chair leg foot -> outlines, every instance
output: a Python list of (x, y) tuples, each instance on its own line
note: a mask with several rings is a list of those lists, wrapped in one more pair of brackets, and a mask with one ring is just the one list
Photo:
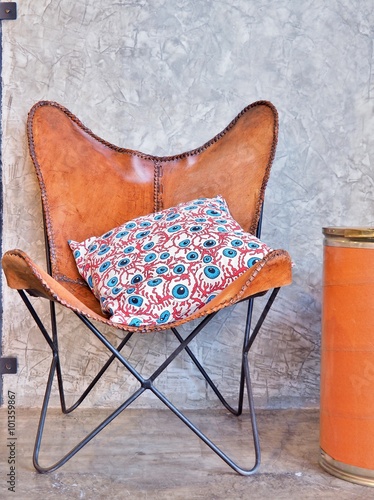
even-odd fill
[(56, 369), (57, 358), (55, 356), (52, 361), (42, 408), (35, 443), (33, 455), (33, 464), (36, 470), (40, 473), (46, 473), (55, 471), (62, 466), (87, 444), (123, 411), (135, 401), (145, 390), (142, 386), (134, 393), (120, 406), (105, 419), (91, 432), (59, 460), (52, 465), (44, 467), (39, 464), (39, 456), (47, 414), (49, 400), (51, 393), (53, 380)]
[[(245, 363), (244, 371), (248, 397), (250, 418), (251, 422), (254, 447), (255, 457), (254, 463), (252, 467), (248, 469), (241, 467), (235, 462), (198, 428), (177, 408), (159, 391), (154, 387), (151, 389), (154, 394), (188, 427), (214, 452), (228, 465), (236, 472), (242, 475), (247, 476), (254, 474), (259, 468), (261, 461), (261, 454), (259, 437), (257, 425), (257, 421), (254, 406), (252, 390), (251, 388), (250, 375), (248, 363)], [(246, 356), (244, 356), (243, 364), (246, 360), (247, 362)]]

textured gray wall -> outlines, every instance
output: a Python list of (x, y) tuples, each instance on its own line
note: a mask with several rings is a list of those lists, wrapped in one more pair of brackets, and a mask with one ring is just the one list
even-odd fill
[[(224, 128), (243, 107), (258, 99), (271, 100), (280, 113), (280, 136), (276, 159), (268, 189), (262, 238), (269, 244), (289, 250), (295, 262), (293, 285), (282, 291), (254, 349), (252, 363), (256, 399), (261, 406), (304, 406), (318, 404), (322, 250), (322, 225), (373, 225), (374, 183), (372, 165), (374, 146), (373, 99), (374, 95), (373, 44), (374, 6), (372, 0), (259, 1), (239, 0), (116, 0), (63, 0), (59, 2), (25, 0), (19, 4), (19, 19), (3, 23), (3, 122), (4, 250), (15, 247), (24, 249), (38, 262), (44, 262), (43, 237), (38, 188), (26, 147), (25, 126), (27, 111), (39, 99), (51, 99), (66, 106), (97, 134), (118, 145), (157, 154), (175, 154), (200, 145)], [(6, 377), (5, 385), (17, 390), (18, 403), (25, 405), (39, 404), (50, 357), (42, 338), (29, 319), (15, 292), (4, 288), (4, 353), (19, 357), (19, 376)], [(221, 314), (196, 347), (224, 391), (232, 397), (239, 372), (236, 363), (240, 338), (236, 323), (245, 321), (242, 304)], [(82, 352), (86, 352), (83, 380), (87, 381), (103, 359), (99, 346), (76, 328), (76, 319), (59, 309), (59, 319), (63, 327), (62, 343), (70, 350), (66, 358), (67, 388), (73, 396), (83, 386), (78, 375)], [(160, 382), (162, 389), (166, 381), (171, 399), (189, 408), (216, 404), (201, 379), (188, 379), (186, 374), (194, 373), (187, 359), (175, 362)], [(164, 333), (151, 336), (138, 336), (128, 350), (136, 366), (148, 370), (169, 352), (172, 338)], [(121, 369), (114, 368), (100, 387), (103, 394), (89, 404), (115, 405), (135, 382), (129, 377), (123, 377)], [(142, 400), (143, 405), (155, 405), (151, 396)], [(113, 341), (116, 333), (108, 332)], [(41, 300), (39, 306), (47, 311)]]

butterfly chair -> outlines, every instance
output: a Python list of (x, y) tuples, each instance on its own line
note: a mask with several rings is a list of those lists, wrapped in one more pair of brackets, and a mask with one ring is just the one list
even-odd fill
[[(248, 359), (248, 352), (280, 288), (291, 283), (291, 262), (288, 253), (282, 250), (270, 250), (261, 259), (257, 258), (221, 290), (202, 301), (196, 310), (170, 322), (164, 322), (165, 317), (145, 325), (138, 322), (113, 322), (110, 315), (100, 307), (100, 302), (79, 273), (68, 240), (81, 241), (104, 233), (128, 221), (158, 212), (202, 198), (211, 199), (219, 195), (226, 201), (232, 216), (247, 232), (259, 234), (264, 193), (275, 152), (278, 128), (277, 113), (273, 105), (265, 101), (259, 101), (247, 107), (220, 133), (201, 147), (176, 156), (158, 157), (114, 146), (92, 133), (73, 114), (58, 103), (43, 101), (34, 105), (29, 114), (27, 128), (30, 152), (41, 190), (48, 262), (47, 272), (32, 261), (28, 255), (17, 249), (6, 252), (2, 262), (8, 285), (17, 290), (52, 351), (52, 361), (37, 433), (33, 458), (35, 468), (42, 473), (55, 470), (65, 463), (145, 391), (150, 391), (236, 472), (245, 475), (253, 474), (260, 465), (260, 447), (253, 402)], [(155, 385), (157, 378), (183, 350), (187, 354), (227, 410), (237, 417), (242, 414), (244, 394), (248, 399), (255, 453), (254, 465), (248, 469), (238, 465), (185, 416)], [(140, 387), (68, 453), (53, 465), (43, 468), (39, 463), (39, 454), (53, 380), (57, 376), (62, 412), (66, 414), (75, 410), (86, 397), (114, 360), (118, 360), (139, 382)], [(243, 300), (248, 300), (247, 322), (244, 330), (238, 406), (234, 409), (222, 395), (188, 345), (219, 310)], [(73, 406), (66, 407), (59, 354), (55, 302), (73, 311), (109, 351), (109, 359)], [(149, 378), (144, 378), (120, 352), (133, 334), (148, 333), (170, 329), (176, 337), (178, 346)], [(28, 297), (46, 297), (50, 302), (51, 330), (45, 327)], [(123, 339), (116, 348), (97, 328), (97, 324), (113, 326), (124, 332)], [(255, 327), (250, 327), (254, 298), (269, 292), (269, 297)], [(200, 318), (190, 334), (183, 336), (177, 328), (182, 324)]]

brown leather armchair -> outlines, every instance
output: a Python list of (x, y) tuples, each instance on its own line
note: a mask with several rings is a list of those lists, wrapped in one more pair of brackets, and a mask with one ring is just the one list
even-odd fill
[[(209, 302), (190, 316), (166, 325), (131, 326), (118, 324), (114, 326), (125, 331), (123, 340), (117, 347), (111, 344), (91, 321), (113, 326), (110, 317), (101, 310), (99, 302), (80, 275), (68, 243), (69, 238), (80, 241), (93, 235), (98, 235), (126, 221), (200, 197), (213, 197), (219, 194), (225, 198), (233, 216), (245, 230), (259, 235), (260, 221), (265, 189), (275, 152), (278, 129), (277, 113), (273, 105), (265, 101), (256, 102), (247, 107), (220, 133), (201, 147), (176, 156), (158, 157), (114, 146), (95, 135), (64, 107), (54, 102), (41, 101), (34, 105), (29, 114), (27, 126), (30, 153), (40, 185), (44, 217), (48, 263), (47, 272), (37, 265), (23, 252), (17, 249), (6, 252), (2, 262), (8, 285), (18, 291), (49, 345), (53, 356), (34, 450), (34, 464), (39, 473), (55, 470), (68, 460), (146, 390), (150, 390), (238, 474), (249, 475), (256, 471), (260, 462), (260, 449), (252, 396), (248, 359), (248, 352), (280, 287), (291, 284), (291, 259), (285, 250), (274, 250), (238, 277)], [(224, 406), (235, 415), (242, 414), (244, 393), (248, 395), (256, 458), (252, 469), (242, 468), (224, 453), (157, 389), (153, 382), (182, 350), (186, 351)], [(141, 387), (93, 431), (58, 462), (48, 467), (39, 466), (39, 452), (53, 379), (57, 375), (62, 411), (67, 414), (78, 407), (115, 358), (139, 380)], [(231, 408), (188, 346), (191, 341), (220, 309), (243, 300), (248, 300), (248, 316), (243, 338), (243, 351), (238, 408)], [(72, 310), (111, 353), (109, 360), (74, 405), (66, 408), (57, 340), (56, 302)], [(121, 350), (134, 333), (170, 329), (179, 341), (179, 346), (150, 378), (146, 379), (121, 355)], [(52, 320), (50, 333), (40, 320), (28, 296), (44, 297), (50, 301)], [(272, 291), (256, 326), (250, 331), (253, 297)], [(178, 325), (201, 317), (199, 324), (184, 340), (177, 329)]]

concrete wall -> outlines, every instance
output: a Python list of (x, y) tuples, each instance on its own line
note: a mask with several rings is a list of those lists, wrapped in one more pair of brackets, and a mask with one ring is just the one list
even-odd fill
[[(322, 225), (373, 225), (374, 182), (372, 164), (374, 145), (373, 1), (369, 0), (340, 0), (305, 2), (293, 0), (266, 1), (232, 0), (116, 0), (63, 0), (59, 2), (24, 0), (18, 4), (19, 20), (3, 22), (3, 130), (4, 250), (15, 247), (25, 249), (39, 264), (44, 262), (43, 236), (39, 194), (31, 162), (28, 157), (25, 130), (27, 111), (39, 99), (51, 99), (66, 106), (97, 134), (118, 145), (160, 155), (177, 153), (200, 145), (224, 128), (243, 107), (259, 98), (273, 101), (280, 113), (280, 136), (276, 159), (268, 189), (262, 238), (273, 246), (289, 249), (295, 262), (293, 285), (282, 291), (253, 351), (252, 366), (256, 399), (261, 406), (305, 406), (318, 404), (322, 250)], [(17, 391), (19, 405), (39, 405), (50, 358), (46, 345), (21, 304), (16, 292), (4, 288), (4, 316), (3, 353), (19, 357), (19, 375), (5, 377), (5, 386)], [(239, 372), (237, 362), (240, 340), (237, 324), (246, 318), (242, 304), (221, 314), (195, 348), (223, 390), (233, 397)], [(59, 309), (63, 345), (69, 352), (64, 358), (67, 375), (66, 388), (73, 397), (105, 359), (99, 345), (84, 333), (70, 314)], [(216, 404), (200, 379), (187, 378), (193, 371), (187, 358), (174, 363), (160, 382), (161, 389), (167, 383), (170, 398), (188, 408)], [(171, 350), (172, 336), (166, 333), (137, 337), (127, 350), (137, 367), (148, 371)], [(88, 403), (103, 406), (117, 404), (135, 382), (115, 366), (100, 387), (102, 393)], [(151, 396), (142, 399), (141, 405), (155, 405)], [(39, 300), (43, 318), (48, 310)], [(116, 341), (116, 333), (108, 332), (109, 339)], [(83, 377), (78, 375), (83, 359)]]

